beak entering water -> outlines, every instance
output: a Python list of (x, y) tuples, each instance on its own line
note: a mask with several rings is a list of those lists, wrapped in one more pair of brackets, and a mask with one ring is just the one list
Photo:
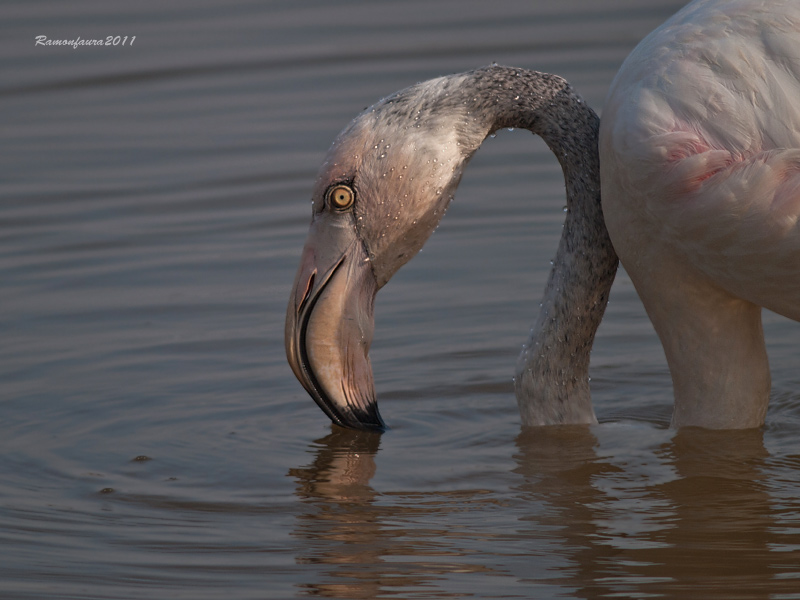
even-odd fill
[(341, 426), (355, 429), (384, 431), (386, 427), (378, 411), (371, 366), (368, 354), (374, 327), (374, 300), (378, 285), (362, 243), (353, 227), (332, 226), (321, 219), (312, 223), (290, 299), (286, 319), (285, 342), (288, 361), (301, 384), (333, 422)]

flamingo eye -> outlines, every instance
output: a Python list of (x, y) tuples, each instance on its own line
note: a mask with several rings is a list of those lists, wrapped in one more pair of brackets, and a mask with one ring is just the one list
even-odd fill
[(338, 211), (344, 211), (350, 208), (354, 204), (355, 198), (355, 192), (350, 186), (342, 184), (331, 186), (326, 193), (326, 200), (329, 206)]

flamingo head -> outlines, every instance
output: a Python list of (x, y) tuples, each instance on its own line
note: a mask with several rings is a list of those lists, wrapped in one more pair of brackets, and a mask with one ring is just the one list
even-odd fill
[(312, 196), (312, 221), (290, 297), (286, 320), (285, 341), (288, 360), (299, 382), (334, 423), (349, 428), (383, 430), (385, 426), (378, 411), (369, 352), (374, 326), (374, 300), (377, 292), (403, 264), (412, 258), (434, 231), (453, 196), (466, 162), (488, 133), (488, 128), (475, 127), (467, 103), (457, 100), (454, 92), (460, 88), (464, 75), (455, 75), (419, 84), (381, 101), (357, 117), (336, 139), (320, 170)]

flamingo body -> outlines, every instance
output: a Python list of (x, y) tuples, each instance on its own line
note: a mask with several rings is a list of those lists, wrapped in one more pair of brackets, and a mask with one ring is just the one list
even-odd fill
[(662, 341), (674, 380), (676, 402), (673, 424), (726, 428), (756, 427), (763, 422), (769, 396), (770, 378), (761, 325), (761, 306), (800, 321), (800, 47), (800, 3), (790, 1), (700, 0), (693, 2), (642, 41), (625, 62), (611, 87), (602, 118), (599, 143), (604, 216), (615, 248), (631, 278)]

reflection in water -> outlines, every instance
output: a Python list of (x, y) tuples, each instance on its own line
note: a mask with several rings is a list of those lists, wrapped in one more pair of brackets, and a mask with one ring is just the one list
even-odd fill
[[(523, 482), (518, 488), (528, 505), (521, 528), (523, 535), (540, 540), (535, 547), (559, 557), (560, 562), (545, 576), (583, 598), (582, 588), (599, 577), (594, 571), (603, 560), (613, 555), (613, 549), (598, 543), (598, 509), (609, 498), (592, 484), (596, 479), (612, 476), (616, 469), (610, 464), (599, 459), (596, 453), (597, 440), (590, 428), (583, 426), (560, 426), (540, 428), (525, 428), (516, 440), (518, 451), (516, 458), (518, 465), (515, 472), (523, 476)], [(535, 584), (543, 575), (536, 572), (530, 583)], [(532, 561), (544, 557), (533, 556)], [(586, 597), (593, 597), (588, 591)]]
[(296, 477), (300, 486), (296, 492), (300, 497), (321, 499), (349, 504), (353, 503), (368, 504), (376, 495), (369, 486), (369, 482), (375, 473), (374, 457), (379, 448), (381, 435), (371, 432), (350, 430), (332, 426), (333, 433), (313, 443), (318, 448), (314, 462), (310, 467), (290, 470), (290, 475)]
[[(334, 598), (419, 597), (434, 598), (470, 595), (470, 577), (483, 576), (482, 597), (492, 597), (492, 580), (505, 591), (506, 597), (645, 597), (729, 599), (734, 598), (798, 598), (800, 578), (796, 523), (786, 521), (797, 515), (779, 504), (768, 484), (769, 459), (760, 430), (719, 432), (686, 429), (677, 433), (645, 424), (610, 424), (597, 427), (558, 427), (525, 429), (516, 439), (515, 466), (507, 478), (494, 479), (496, 490), (477, 487), (488, 482), (474, 471), (465, 471), (463, 484), (477, 484), (471, 489), (379, 493), (371, 486), (381, 435), (332, 428), (333, 433), (313, 444), (314, 459), (311, 465), (289, 471), (297, 484), (295, 493), (306, 508), (298, 517), (294, 534), (303, 541), (299, 564), (314, 565), (308, 582), (299, 585), (302, 594)], [(461, 448), (466, 462), (486, 453), (486, 447)]]
[(667, 460), (674, 462), (679, 478), (660, 486), (658, 492), (668, 499), (675, 511), (674, 526), (659, 533), (665, 545), (641, 558), (648, 563), (642, 567), (643, 574), (657, 577), (662, 582), (648, 587), (648, 591), (668, 591), (674, 597), (698, 597), (727, 599), (739, 597), (773, 597), (777, 594), (792, 594), (797, 599), (800, 588), (798, 555), (780, 551), (776, 544), (780, 537), (776, 530), (775, 507), (765, 482), (767, 452), (763, 444), (763, 432), (759, 430), (717, 432), (693, 429), (680, 431), (664, 450)]
[(296, 534), (306, 540), (308, 549), (300, 562), (317, 563), (335, 566), (329, 573), (332, 578), (347, 580), (341, 583), (298, 584), (312, 595), (335, 598), (371, 598), (376, 596), (381, 585), (374, 568), (382, 561), (381, 556), (386, 552), (383, 540), (389, 537), (381, 525), (378, 509), (373, 505), (376, 493), (368, 484), (375, 473), (374, 457), (378, 450), (381, 437), (378, 433), (347, 430), (332, 425), (333, 433), (313, 443), (317, 448), (315, 459), (310, 466), (291, 470), (289, 474), (297, 479), (296, 496), (316, 509), (303, 514)]
[(380, 434), (347, 430), (332, 426), (332, 433), (314, 443), (315, 458), (310, 466), (289, 470), (297, 482), (296, 495), (309, 508), (299, 516), (294, 535), (304, 540), (299, 563), (323, 566), (315, 577), (323, 581), (298, 584), (302, 594), (333, 598), (373, 598), (387, 596), (436, 598), (461, 597), (469, 594), (458, 590), (468, 589), (471, 576), (506, 576), (501, 558), (500, 565), (486, 559), (486, 540), (496, 543), (508, 534), (489, 532), (474, 533), (476, 517), (482, 511), (497, 511), (499, 503), (487, 489), (376, 492), (369, 483), (376, 470), (375, 459), (381, 438)]
[(684, 429), (648, 452), (599, 458), (597, 451), (598, 442), (589, 430), (554, 429), (546, 431), (528, 430), (516, 439), (519, 450), (517, 472), (525, 477), (520, 489), (531, 504), (531, 512), (523, 519), (532, 534), (549, 536), (554, 547), (564, 558), (559, 583), (584, 599), (608, 596), (634, 597), (707, 598), (770, 597), (799, 598), (800, 584), (798, 555), (778, 531), (774, 504), (763, 480), (767, 455), (760, 430), (717, 432)]

